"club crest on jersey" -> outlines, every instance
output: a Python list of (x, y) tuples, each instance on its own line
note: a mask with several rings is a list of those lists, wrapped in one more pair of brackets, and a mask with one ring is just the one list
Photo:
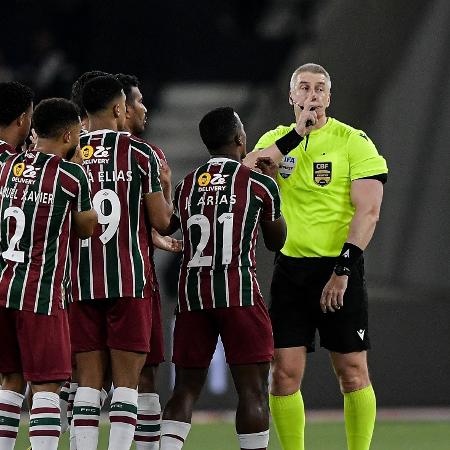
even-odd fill
[(212, 175), (208, 172), (204, 172), (198, 177), (197, 182), (199, 186), (198, 190), (199, 192), (210, 191), (220, 191), (225, 190), (226, 186), (226, 179), (230, 174), (225, 174), (217, 173)]
[(281, 177), (285, 179), (289, 177), (292, 174), (296, 164), (296, 160), (297, 158), (289, 156), (284, 156), (284, 157), (280, 164), (279, 169), (279, 173)]
[(313, 176), (314, 182), (318, 185), (323, 187), (327, 185), (331, 182), (332, 178), (332, 162), (313, 162)]

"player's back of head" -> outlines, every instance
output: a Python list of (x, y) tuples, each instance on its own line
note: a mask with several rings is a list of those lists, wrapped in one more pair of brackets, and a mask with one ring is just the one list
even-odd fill
[(233, 108), (229, 107), (220, 107), (208, 112), (201, 120), (199, 124), (199, 129), (202, 140), (210, 153), (214, 153), (218, 150), (226, 145), (231, 144), (238, 133), (239, 127), (239, 120)]
[(38, 137), (49, 139), (53, 139), (58, 137), (73, 126), (80, 123), (79, 113), (75, 104), (67, 99), (61, 98), (49, 98), (41, 101), (36, 107), (33, 114), (33, 125)]
[(105, 72), (97, 70), (93, 71), (89, 71), (84, 73), (73, 83), (71, 93), (71, 99), (78, 107), (80, 111), (80, 114), (82, 118), (87, 116), (86, 110), (84, 108), (82, 101), (82, 93), (83, 89), (87, 82), (91, 80), (100, 76), (110, 75)]
[(132, 92), (132, 88), (134, 87), (139, 88), (140, 84), (138, 78), (134, 75), (119, 73), (115, 75), (116, 77), (122, 85), (124, 93), (125, 93), (127, 103), (129, 103), (132, 99), (131, 100)]
[(34, 93), (29, 87), (17, 82), (0, 82), (0, 127), (4, 127), (9, 125), (23, 113), (32, 105), (34, 97)]
[(82, 94), (82, 103), (88, 114), (95, 114), (108, 108), (110, 104), (120, 98), (123, 94), (122, 85), (114, 75), (106, 75), (104, 76), (100, 76), (90, 80), (84, 86)]

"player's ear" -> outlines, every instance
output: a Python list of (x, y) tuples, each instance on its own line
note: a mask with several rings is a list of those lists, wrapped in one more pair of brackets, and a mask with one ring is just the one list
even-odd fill
[(120, 116), (120, 106), (119, 104), (115, 104), (113, 108), (113, 113), (115, 118), (121, 117)]
[(243, 141), (242, 137), (239, 134), (235, 135), (234, 140), (234, 141), (237, 146), (241, 146), (243, 145)]
[(16, 120), (16, 123), (18, 127), (22, 126), (23, 122), (24, 123), (26, 112), (24, 112), (18, 116)]
[(66, 130), (63, 135), (63, 142), (66, 144), (70, 142), (71, 136), (71, 132), (70, 130)]
[(291, 96), (291, 92), (289, 92), (289, 103), (292, 107), (293, 105), (293, 101)]

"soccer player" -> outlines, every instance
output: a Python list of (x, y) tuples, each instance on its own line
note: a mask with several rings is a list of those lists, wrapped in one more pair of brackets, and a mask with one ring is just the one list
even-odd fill
[(89, 71), (84, 73), (73, 83), (71, 91), (71, 99), (79, 108), (82, 125), (82, 134), (89, 128), (89, 122), (87, 113), (83, 105), (82, 100), (82, 94), (84, 86), (87, 82), (99, 76), (104, 76), (109, 74), (102, 71), (94, 70), (96, 71)]
[(84, 85), (82, 102), (89, 116), (89, 132), (81, 138), (81, 151), (92, 189), (94, 207), (99, 215), (99, 224), (90, 240), (71, 245), (72, 267), (72, 287), (73, 301), (69, 315), (73, 351), (75, 352), (79, 387), (74, 400), (73, 417), (77, 448), (85, 450), (97, 449), (101, 391), (109, 357), (111, 362), (112, 378), (115, 387), (111, 403), (110, 416), (111, 425), (109, 450), (122, 450), (130, 447), (134, 435), (137, 413), (137, 387), (141, 370), (144, 365), (150, 342), (152, 277), (146, 220), (159, 231), (167, 230), (173, 208), (162, 195), (157, 160), (151, 147), (128, 133), (117, 131), (123, 129), (126, 115), (125, 96), (120, 82), (111, 74), (94, 78)]
[(262, 136), (244, 163), (251, 165), (258, 156), (265, 155), (280, 163), (278, 182), (283, 201), (281, 208), (288, 226), (287, 240), (276, 262), (272, 281), (270, 313), (274, 332), (275, 356), (272, 366), (272, 378), (270, 403), (273, 420), (284, 450), (300, 450), (304, 448), (304, 408), (300, 387), (305, 368), (307, 352), (314, 351), (314, 337), (317, 328), (320, 335), (320, 345), (330, 351), (331, 360), (343, 394), (348, 450), (367, 450), (370, 446), (376, 415), (376, 400), (368, 372), (367, 351), (370, 347), (368, 329), (368, 300), (364, 277), (363, 252), (372, 238), (379, 216), (383, 193), (383, 184), (387, 179), (386, 161), (379, 155), (375, 146), (365, 133), (326, 115), (326, 111), (330, 103), (331, 81), (329, 74), (322, 66), (310, 63), (295, 69), (291, 79), (289, 97), (297, 121), (289, 126), (280, 126)]
[[(159, 397), (156, 391), (156, 378), (158, 366), (164, 361), (164, 347), (159, 288), (154, 262), (152, 257), (151, 266), (154, 282), (154, 290), (152, 298), (152, 323), (150, 343), (150, 350), (140, 376), (138, 391), (138, 415), (135, 434), (134, 438), (137, 450), (159, 450), (161, 408)], [(144, 132), (147, 120), (147, 110), (143, 101), (143, 96), (140, 90), (138, 78), (134, 75), (119, 74), (115, 75), (121, 83), (126, 97), (126, 111), (125, 130), (138, 137)], [(167, 201), (171, 202), (170, 170), (163, 151), (153, 144), (149, 144), (154, 151), (159, 160), (161, 173), (161, 182), (164, 195)], [(159, 235), (156, 231), (152, 229), (152, 238), (149, 242), (150, 246), (150, 255), (153, 256), (153, 246), (169, 251), (181, 251), (181, 243), (172, 237)]]
[(60, 427), (58, 390), (61, 382), (67, 379), (71, 372), (69, 331), (64, 299), (63, 279), (71, 229), (81, 238), (89, 238), (97, 222), (97, 215), (92, 208), (86, 174), (79, 165), (65, 160), (78, 147), (81, 125), (76, 106), (64, 98), (43, 100), (37, 107), (32, 118), (38, 138), (35, 149), (12, 156), (5, 161), (0, 172), (0, 249), (0, 370), (5, 380), (0, 394), (0, 450), (12, 450), (17, 436), (25, 383), (30, 382), (33, 395), (33, 403), (30, 419), (30, 439), (34, 450), (57, 450)]
[(17, 82), (0, 82), (0, 163), (10, 156), (16, 154), (16, 149), (20, 149), (29, 134), (30, 130), (34, 95), (32, 90), (28, 87)]
[[(205, 115), (199, 125), (200, 135), (211, 156), (210, 160), (189, 174), (176, 186), (174, 203), (176, 214), (172, 227), (181, 226), (184, 248), (179, 280), (178, 305), (174, 334), (173, 355), (176, 371), (174, 393), (164, 409), (161, 431), (161, 450), (181, 449), (190, 429), (193, 405), (199, 396), (207, 375), (208, 369), (220, 334), (239, 399), (236, 417), (236, 427), (241, 449), (266, 449), (269, 441), (269, 419), (267, 386), (269, 367), (273, 354), (273, 340), (269, 316), (256, 279), (255, 250), (259, 224), (268, 250), (278, 251), (285, 241), (285, 224), (279, 210), (279, 192), (274, 179), (250, 169), (239, 162), (246, 152), (246, 134), (238, 116), (229, 106), (211, 111)], [(260, 162), (259, 166), (265, 170), (268, 165)]]

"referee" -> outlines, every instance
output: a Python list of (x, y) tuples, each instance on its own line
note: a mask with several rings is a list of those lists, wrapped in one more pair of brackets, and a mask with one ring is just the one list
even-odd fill
[(279, 164), (278, 182), (282, 200), (281, 209), (287, 223), (288, 232), (286, 241), (276, 261), (271, 288), (271, 305), (270, 310), (275, 344), (270, 401), (271, 412), (283, 450), (303, 450), (305, 414), (300, 388), (305, 368), (307, 352), (314, 351), (315, 332), (319, 332), (321, 346), (330, 352), (331, 360), (343, 394), (346, 431), (349, 450), (367, 450), (370, 446), (376, 415), (376, 400), (368, 372), (367, 351), (370, 347), (368, 328), (368, 298), (365, 284), (363, 252), (372, 238), (379, 215), (387, 172), (386, 162), (365, 133), (326, 115), (326, 110), (330, 103), (331, 81), (329, 73), (320, 65), (308, 63), (295, 70), (291, 78), (289, 101), (293, 107), (296, 122), (288, 126), (279, 126), (263, 135), (243, 163), (253, 168), (257, 156), (269, 156)]

